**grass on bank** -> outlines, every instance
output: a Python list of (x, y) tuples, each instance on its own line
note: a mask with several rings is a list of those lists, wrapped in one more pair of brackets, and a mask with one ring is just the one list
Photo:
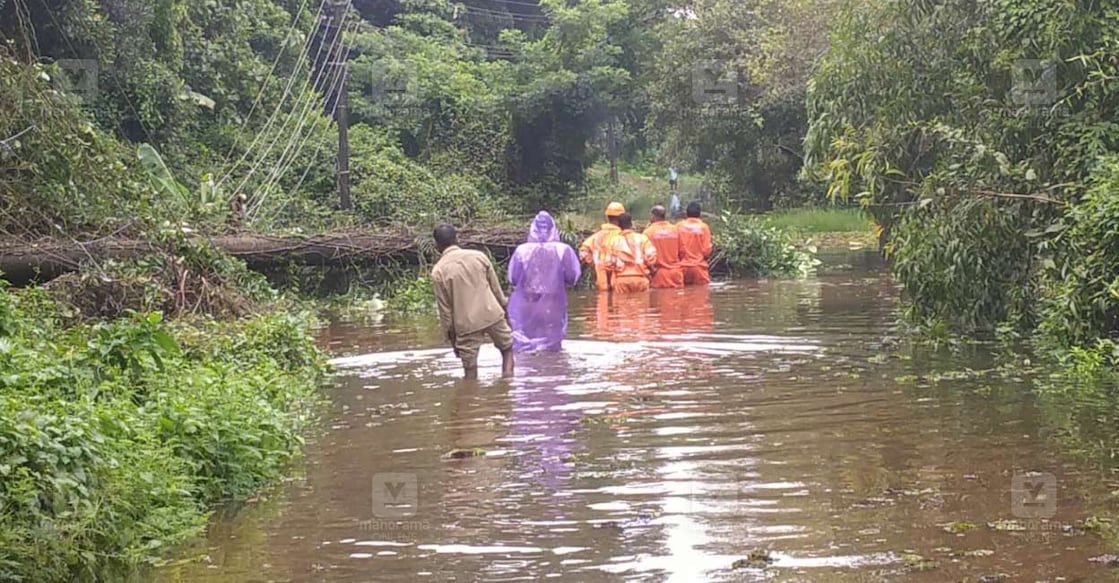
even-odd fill
[(859, 208), (833, 207), (811, 207), (806, 208), (775, 211), (764, 215), (764, 219), (767, 224), (804, 234), (837, 233), (874, 233), (874, 224), (868, 215)]

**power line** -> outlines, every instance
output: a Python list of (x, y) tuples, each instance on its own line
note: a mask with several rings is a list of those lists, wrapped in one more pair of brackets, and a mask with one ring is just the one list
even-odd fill
[[(258, 156), (249, 171), (234, 191), (234, 196), (240, 193), (278, 142), (292, 119), (292, 115), (290, 114), (285, 117), (284, 123), (264, 152)], [(314, 59), (311, 66), (318, 62), (326, 43), (320, 42)], [(335, 49), (341, 33), (340, 26), (336, 32), (334, 39), (330, 42), (331, 50)], [(301, 93), (306, 93), (311, 82), (310, 74), (304, 83)], [(320, 69), (315, 79), (316, 87), (325, 69)], [(294, 83), (297, 76), (293, 75), (289, 86)], [(307, 54), (303, 54), (300, 59), (300, 63), (306, 58)], [(307, 99), (314, 99), (313, 93)], [(265, 135), (263, 131), (257, 137)], [(332, 0), (324, 0), (323, 5), (327, 2)], [(292, 112), (299, 106), (294, 106)]]
[[(239, 159), (218, 181), (217, 186), (224, 184), (248, 157), (252, 151), (275, 122), (296, 80), (296, 74), (291, 74), (280, 99), (266, 123), (256, 134), (253, 140)], [(299, 70), (309, 51), (314, 35), (309, 34), (301, 49), (299, 57), (293, 68), (293, 73)], [(321, 0), (315, 16), (315, 27), (319, 26), (320, 18), (324, 7), (328, 0)], [(254, 165), (260, 163), (258, 158)]]
[(508, 5), (512, 5), (528, 7), (541, 9), (545, 8), (541, 5), (536, 3), (526, 2), (514, 0), (491, 0), (501, 2)]
[(504, 12), (469, 6), (464, 5), (467, 15), (471, 14), (489, 17), (496, 19), (506, 19), (537, 24), (549, 23), (551, 18), (546, 15), (523, 14), (510, 12)]
[[(286, 34), (281, 48), (278, 52), (264, 81), (252, 105), (248, 114), (244, 119), (242, 125), (247, 126), (251, 120), (266, 90), (271, 79), (274, 75), (280, 61), (287, 50), (288, 42), (296, 28), (299, 18), (307, 4), (308, 0), (303, 0), (297, 11), (293, 12), (292, 22)], [(231, 157), (239, 142), (241, 137), (241, 132), (238, 132), (234, 140), (222, 162), (221, 166), (224, 167)]]
[[(326, 65), (320, 69), (313, 84), (311, 95), (304, 103), (299, 122), (280, 155), (279, 159), (263, 185), (259, 187), (253, 197), (252, 210), (247, 214), (252, 214), (260, 207), (267, 195), (269, 189), (273, 186), (292, 164), (303, 146), (301, 145), (293, 151), (292, 149), (299, 140), (312, 108), (318, 101), (317, 96), (319, 91), (328, 85), (319, 83), (327, 69)], [(343, 14), (336, 31), (335, 41), (331, 43), (330, 56), (340, 47), (344, 47), (347, 54), (349, 50), (348, 42), (345, 38), (344, 29), (346, 25), (345, 20), (348, 14)], [(334, 66), (332, 73), (333, 77), (329, 82), (332, 87), (336, 86), (342, 74), (343, 67)], [(304, 145), (313, 133), (313, 126), (303, 141)], [(289, 152), (293, 153), (289, 159)], [(284, 133), (282, 127), (280, 134)]]
[[(268, 218), (269, 222), (275, 220), (292, 199), (295, 197), (296, 193), (302, 186), (314, 165), (313, 163), (307, 165), (300, 178), (287, 195), (281, 204)], [(329, 118), (333, 118), (337, 111), (340, 100), (340, 93), (336, 93), (333, 106), (331, 108)], [(317, 159), (326, 142), (320, 142), (311, 155), (312, 162)], [(300, 147), (302, 149), (313, 134), (309, 132), (303, 143)], [(264, 205), (262, 201), (258, 206)], [(346, 90), (343, 86), (342, 90)]]
[[(293, 150), (291, 149), (299, 139), (304, 124), (310, 112), (311, 106), (317, 104), (318, 99), (308, 101), (299, 127), (293, 132), (292, 137), (281, 156), (278, 164), (274, 169), (265, 185), (258, 189), (259, 195), (253, 195), (257, 200), (253, 212), (262, 205), (268, 194), (270, 188), (278, 183), (279, 179), (292, 165), (307, 142), (314, 133), (314, 125), (309, 129), (301, 144)], [(344, 87), (345, 67), (335, 65), (332, 74), (332, 78), (328, 84), (321, 85), (320, 89), (324, 89), (329, 86), (337, 90), (333, 92), (335, 99), (334, 110), (336, 110)], [(341, 54), (348, 54), (349, 46), (345, 40), (342, 44), (343, 50)], [(286, 156), (289, 151), (293, 152), (289, 158)], [(354, 25), (351, 32), (356, 30), (356, 25)], [(285, 157), (288, 161), (284, 162)]]

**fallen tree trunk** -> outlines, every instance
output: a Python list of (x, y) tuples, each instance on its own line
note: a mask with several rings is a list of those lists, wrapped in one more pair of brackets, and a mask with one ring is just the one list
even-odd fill
[[(434, 247), (428, 234), (418, 235), (408, 231), (368, 232), (330, 233), (305, 236), (295, 235), (270, 235), (247, 233), (197, 237), (234, 256), (243, 259), (250, 269), (264, 272), (293, 264), (313, 266), (334, 266), (347, 264), (374, 265), (391, 262), (419, 265), (434, 257)], [(11, 283), (21, 286), (33, 281), (43, 282), (76, 270), (84, 264), (97, 264), (103, 261), (133, 259), (157, 251), (151, 241), (106, 238), (88, 242), (49, 240), (30, 242), (0, 242), (0, 273)], [(510, 256), (517, 245), (525, 241), (527, 231), (514, 229), (497, 229), (486, 231), (462, 231), (459, 235), (460, 243), (465, 247), (488, 251), (495, 259), (502, 260)], [(712, 270), (719, 271), (721, 265), (714, 265)]]

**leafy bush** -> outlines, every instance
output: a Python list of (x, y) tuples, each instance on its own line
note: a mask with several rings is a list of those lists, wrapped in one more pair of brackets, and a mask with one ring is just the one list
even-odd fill
[(904, 286), (907, 320), (914, 325), (928, 329), (943, 327), (958, 333), (993, 332), (999, 323), (1009, 323), (1019, 329), (1028, 329), (1036, 316), (1035, 303), (1037, 288), (1031, 243), (1021, 228), (1021, 203), (974, 198), (954, 205), (932, 204), (923, 209), (911, 209), (896, 226), (888, 251), (892, 257), (895, 275)]
[(1092, 177), (1092, 185), (1081, 202), (1071, 207), (1062, 224), (1055, 225), (1052, 230), (1065, 229), (1050, 245), (1061, 251), (1054, 260), (1048, 261), (1043, 317), (1038, 330), (1048, 343), (1067, 347), (1096, 348), (1100, 341), (1119, 340), (1119, 198), (1115, 194), (1119, 186), (1119, 157), (1110, 157), (1103, 161)]
[(417, 313), (434, 311), (436, 304), (433, 285), (428, 273), (405, 275), (391, 285), (386, 300), (389, 308), (396, 311), (406, 313)]
[(438, 175), (406, 156), (394, 139), (365, 125), (359, 125), (351, 130), (353, 191), (354, 202), (357, 209), (366, 219), (380, 223), (405, 222), (412, 224), (432, 225), (444, 221), (468, 222), (478, 215), (484, 195), (471, 179), (459, 174)]
[(94, 126), (79, 106), (77, 99), (54, 92), (49, 79), (58, 72), (39, 65), (27, 65), (13, 61), (0, 46), (0, 193), (0, 227), (19, 233), (48, 234), (60, 228), (69, 233), (104, 231), (136, 216), (141, 209), (150, 210), (151, 190), (141, 172), (133, 151), (119, 143), (112, 135)]
[(218, 500), (248, 496), (271, 482), (300, 446), (300, 436), (319, 401), (315, 390), (325, 363), (310, 337), (305, 318), (271, 314), (240, 322), (188, 324), (164, 322), (158, 314), (135, 314), (126, 319), (62, 328), (65, 307), (54, 303), (44, 290), (0, 291), (0, 581), (92, 581), (115, 577), (142, 564), (158, 562), (165, 549), (200, 532), (209, 506)]
[(815, 257), (815, 249), (796, 246), (791, 235), (785, 230), (768, 225), (748, 216), (724, 212), (715, 226), (714, 244), (727, 262), (732, 272), (739, 275), (782, 276), (806, 276), (819, 264)]

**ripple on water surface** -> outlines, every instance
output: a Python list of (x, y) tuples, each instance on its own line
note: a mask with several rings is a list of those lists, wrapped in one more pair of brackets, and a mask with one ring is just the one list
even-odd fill
[[(260, 581), (526, 581), (547, 578), (576, 581), (885, 581), (945, 581), (1005, 574), (1013, 581), (1102, 576), (1101, 567), (1086, 560), (1104, 551), (1096, 538), (1060, 529), (1086, 516), (1091, 487), (1078, 468), (1051, 445), (1030, 435), (1034, 414), (1025, 400), (978, 400), (929, 389), (926, 395), (898, 385), (894, 378), (914, 372), (911, 363), (870, 363), (894, 320), (894, 289), (885, 277), (837, 274), (806, 281), (764, 281), (615, 298), (586, 293), (571, 296), (571, 337), (563, 353), (520, 356), (516, 380), (498, 380), (499, 358), (491, 346), (482, 350), (480, 383), (458, 381), (458, 363), (427, 321), (400, 328), (336, 327), (324, 341), (349, 355), (334, 361), (341, 372), (328, 432), (308, 445), (301, 475), (266, 503), (214, 524), (207, 544), (208, 563), (194, 563), (160, 572), (166, 580)], [(1050, 522), (1025, 522), (1026, 531), (986, 526), (1014, 519), (1009, 482), (1024, 469), (1059, 475), (1062, 500)], [(978, 525), (955, 533), (946, 523)]]

